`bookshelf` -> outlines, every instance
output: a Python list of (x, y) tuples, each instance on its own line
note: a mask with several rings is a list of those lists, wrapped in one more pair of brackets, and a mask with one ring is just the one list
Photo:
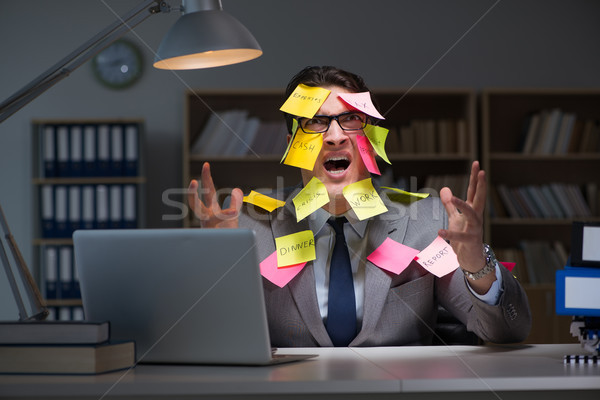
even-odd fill
[[(485, 237), (506, 261), (517, 261), (516, 276), (523, 282), (529, 297), (534, 319), (532, 332), (527, 343), (560, 343), (577, 341), (569, 335), (570, 317), (556, 316), (554, 310), (554, 269), (563, 267), (570, 250), (571, 224), (574, 220), (600, 221), (598, 198), (600, 159), (600, 134), (598, 128), (600, 117), (600, 90), (558, 89), (531, 89), (489, 88), (483, 90), (481, 96), (482, 161), (488, 177), (489, 187), (485, 219)], [(567, 207), (562, 203), (567, 199)]]
[(51, 313), (49, 319), (68, 320), (84, 319), (83, 312), (74, 260), (72, 234), (76, 229), (118, 229), (143, 227), (144, 203), (143, 148), (144, 126), (143, 121), (126, 119), (110, 120), (91, 120), (33, 120), (32, 125), (33, 183), (34, 247), (33, 274)]
[[(286, 144), (286, 130), (279, 107), (284, 103), (283, 89), (275, 90), (208, 91), (192, 90), (185, 93), (185, 129), (183, 141), (183, 187), (188, 187), (190, 179), (199, 178), (202, 165), (205, 161), (210, 162), (215, 185), (224, 195), (235, 187), (240, 187), (246, 194), (252, 189), (285, 187), (297, 184), (301, 180), (298, 169), (280, 163)], [(379, 179), (381, 184), (400, 187), (413, 191), (429, 188), (434, 193), (447, 183), (460, 193), (465, 190), (471, 163), (476, 157), (477, 143), (475, 132), (476, 124), (476, 96), (473, 90), (459, 88), (438, 89), (387, 89), (373, 90), (373, 98), (386, 118), (380, 125), (390, 130), (386, 144), (386, 150), (392, 165), (377, 159), (382, 175)], [(232, 129), (223, 128), (223, 124), (210, 119), (216, 112), (224, 118), (230, 110), (243, 110), (246, 119), (259, 118), (260, 124), (248, 146), (238, 146), (234, 151), (214, 151), (220, 146), (211, 147), (205, 143), (212, 143), (204, 135), (217, 131), (222, 143), (220, 149), (236, 148), (230, 141), (240, 141), (236, 136), (247, 137), (245, 128), (239, 128), (234, 117), (226, 122)], [(193, 226), (198, 223), (189, 214), (184, 221), (184, 226)]]

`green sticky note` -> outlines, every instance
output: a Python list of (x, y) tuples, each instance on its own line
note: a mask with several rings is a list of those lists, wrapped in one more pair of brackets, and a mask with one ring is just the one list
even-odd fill
[(365, 128), (364, 132), (367, 137), (378, 155), (389, 164), (391, 164), (386, 154), (385, 149), (385, 144), (386, 140), (389, 130), (385, 128), (368, 124)]

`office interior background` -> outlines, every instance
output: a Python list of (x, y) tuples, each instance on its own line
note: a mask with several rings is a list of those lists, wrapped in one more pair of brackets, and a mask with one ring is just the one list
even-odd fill
[[(121, 91), (103, 87), (94, 76), (88, 62), (0, 125), (0, 200), (13, 234), (28, 264), (32, 262), (34, 221), (32, 175), (32, 119), (143, 119), (145, 126), (146, 226), (152, 228), (181, 226), (178, 221), (164, 221), (163, 216), (174, 212), (162, 199), (164, 190), (182, 187), (181, 147), (184, 128), (184, 92), (189, 89), (283, 89), (292, 75), (307, 65), (334, 65), (361, 74), (372, 89), (465, 87), (478, 90), (489, 87), (534, 88), (600, 88), (600, 23), (600, 2), (593, 0), (484, 0), (403, 0), (399, 1), (321, 0), (286, 1), (252, 0), (223, 0), (224, 9), (237, 18), (253, 33), (264, 51), (263, 56), (250, 62), (212, 69), (174, 72), (154, 69), (151, 64), (161, 39), (180, 14), (176, 11), (152, 16), (126, 35), (143, 51), (144, 75), (134, 86)], [(4, 100), (122, 14), (138, 4), (138, 0), (98, 0), (16, 1), (0, 0), (0, 81), (0, 99)], [(3, 270), (0, 281), (0, 320), (17, 319), (18, 314)]]

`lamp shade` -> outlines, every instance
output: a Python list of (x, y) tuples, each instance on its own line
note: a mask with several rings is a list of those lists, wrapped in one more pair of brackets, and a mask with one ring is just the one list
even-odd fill
[(219, 9), (206, 9), (194, 10), (181, 16), (171, 28), (163, 39), (158, 49), (153, 66), (159, 69), (184, 70), (215, 67), (243, 62), (259, 57), (262, 53), (261, 47), (247, 28), (240, 23), (237, 19), (220, 9), (220, 2), (215, 2)]

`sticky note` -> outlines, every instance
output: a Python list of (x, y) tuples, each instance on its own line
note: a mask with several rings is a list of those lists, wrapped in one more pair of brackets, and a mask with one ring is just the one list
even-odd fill
[(417, 255), (415, 259), (420, 265), (431, 273), (438, 277), (442, 277), (456, 270), (459, 266), (457, 257), (452, 248), (445, 240), (438, 236), (435, 240)]
[(311, 87), (303, 84), (299, 84), (281, 107), (280, 110), (287, 113), (301, 117), (312, 118), (316, 113), (330, 93), (330, 90), (318, 87)]
[(287, 156), (288, 153), (295, 136), (295, 134), (298, 128), (298, 123), (296, 119), (293, 119), (292, 126), (292, 136), (290, 140), (289, 140), (285, 151), (281, 160), (280, 161), (281, 164)]
[(250, 191), (249, 195), (243, 197), (243, 201), (257, 206), (262, 208), (270, 212), (271, 212), (277, 208), (284, 206), (285, 202), (262, 194), (254, 191)]
[(286, 158), (285, 156), (284, 164), (313, 171), (314, 165), (323, 145), (323, 136), (320, 134), (308, 134), (298, 130), (292, 139)]
[(345, 102), (352, 107), (369, 115), (375, 118), (381, 119), (385, 119), (377, 110), (374, 105), (372, 101), (371, 96), (369, 92), (362, 92), (358, 93), (339, 93), (338, 96)]
[(429, 193), (421, 193), (411, 192), (405, 191), (401, 189), (381, 186), (383, 187), (380, 188), (394, 191), (394, 193), (389, 193), (388, 198), (393, 201), (404, 203), (409, 203), (429, 197)]
[(379, 168), (375, 159), (375, 153), (371, 144), (366, 136), (361, 135), (357, 135), (356, 138), (358, 148), (362, 159), (365, 166), (369, 172), (374, 174), (381, 175)]
[(508, 271), (512, 271), (516, 265), (516, 263), (514, 262), (500, 262), (504, 267), (508, 269)]
[(273, 253), (260, 263), (260, 267), (261, 275), (279, 287), (284, 287), (290, 281), (303, 269), (307, 262), (305, 262), (283, 268), (277, 268), (277, 251), (273, 252)]
[(384, 242), (367, 257), (367, 259), (380, 268), (384, 269), (398, 275), (408, 266), (419, 252), (418, 250), (397, 242), (387, 237)]
[(316, 258), (314, 235), (311, 230), (305, 230), (288, 235), (276, 238), (275, 239), (277, 254), (277, 264), (278, 268), (289, 266), (313, 260)]
[(372, 184), (371, 178), (368, 178), (343, 187), (343, 194), (346, 199), (359, 219), (363, 220), (388, 211)]
[(363, 131), (369, 140), (375, 151), (381, 158), (389, 164), (391, 164), (386, 153), (385, 148), (385, 144), (389, 130), (385, 128), (368, 124)]
[(292, 200), (295, 206), (297, 220), (298, 222), (326, 204), (330, 201), (326, 186), (317, 178), (313, 177), (309, 182)]

